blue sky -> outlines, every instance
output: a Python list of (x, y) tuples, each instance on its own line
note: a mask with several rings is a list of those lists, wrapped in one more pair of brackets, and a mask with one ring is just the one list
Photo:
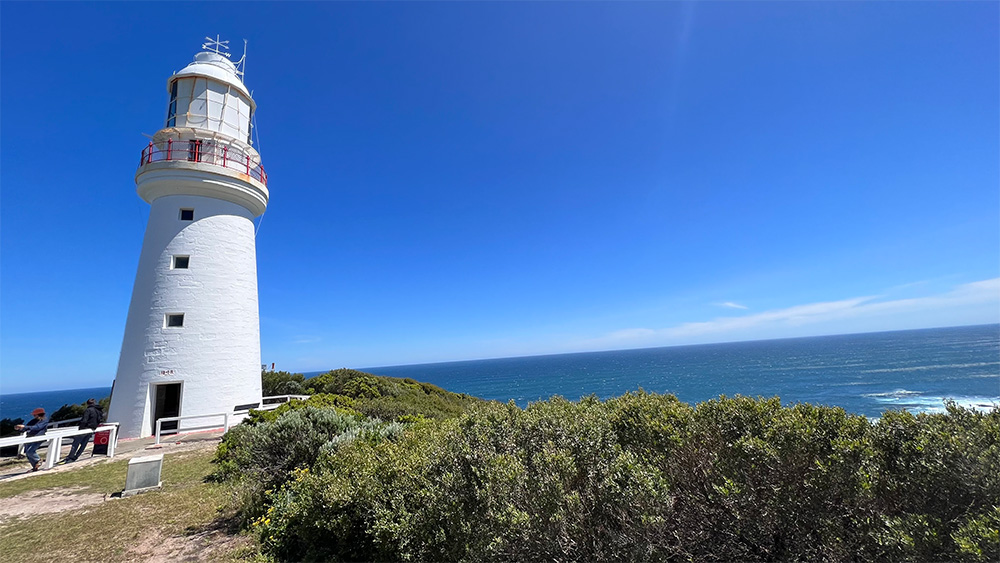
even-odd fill
[(996, 2), (272, 3), (3, 3), (0, 13), (0, 393), (111, 385), (149, 207), (135, 195), (133, 174), (146, 137), (162, 127), (167, 104), (166, 79), (189, 62), (207, 34), (249, 44), (246, 81), (258, 105), (257, 130), (272, 197), (257, 238), (263, 361), (294, 371), (998, 322), (1000, 314), (1000, 8)]

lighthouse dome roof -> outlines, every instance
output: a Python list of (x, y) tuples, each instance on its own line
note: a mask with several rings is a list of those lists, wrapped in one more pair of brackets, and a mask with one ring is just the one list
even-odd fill
[(204, 51), (196, 54), (194, 60), (183, 69), (174, 74), (168, 81), (168, 91), (172, 81), (178, 78), (186, 76), (200, 76), (210, 78), (229, 85), (241, 92), (249, 99), (251, 95), (241, 79), (235, 64), (222, 54), (209, 51)]

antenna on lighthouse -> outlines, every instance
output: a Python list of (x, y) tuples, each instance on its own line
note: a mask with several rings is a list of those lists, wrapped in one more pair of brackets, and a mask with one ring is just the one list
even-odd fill
[(222, 41), (219, 35), (214, 39), (206, 36), (206, 42), (202, 44), (202, 48), (224, 56), (228, 58), (230, 57), (229, 48), (229, 40)]
[(244, 50), (243, 55), (240, 60), (235, 63), (237, 70), (237, 74), (242, 77), (245, 75), (245, 64), (247, 49), (247, 45), (248, 41), (244, 38)]

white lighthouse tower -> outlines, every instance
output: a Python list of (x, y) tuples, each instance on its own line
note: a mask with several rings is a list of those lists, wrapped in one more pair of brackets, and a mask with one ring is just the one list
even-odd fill
[[(230, 61), (225, 41), (209, 40), (194, 61), (168, 79), (169, 102), (164, 126), (143, 151), (135, 178), (138, 195), (151, 206), (129, 310), (108, 419), (120, 423), (120, 436), (127, 438), (150, 436), (158, 418), (214, 414), (255, 407), (261, 402), (260, 345), (254, 218), (264, 213), (268, 200), (267, 178), (258, 153), (251, 145), (251, 125), (255, 104), (243, 82), (239, 64)], [(212, 423), (206, 419), (163, 423), (165, 429)]]

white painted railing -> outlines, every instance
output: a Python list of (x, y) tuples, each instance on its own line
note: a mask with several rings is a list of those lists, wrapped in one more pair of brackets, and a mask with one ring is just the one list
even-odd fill
[[(253, 409), (242, 410), (233, 412), (226, 412), (161, 418), (156, 420), (154, 436), (156, 445), (160, 444), (163, 435), (200, 430), (216, 429), (220, 428), (217, 417), (221, 417), (223, 423), (221, 427), (227, 432), (231, 426), (238, 424), (248, 416), (250, 410), (261, 410), (265, 411), (272, 410), (293, 399), (306, 400), (311, 395), (281, 395), (277, 396), (263, 397), (260, 406)], [(216, 418), (216, 421), (210, 424), (196, 425), (184, 424), (182, 429), (180, 422), (204, 418)], [(178, 428), (167, 430), (162, 429), (163, 422), (178, 422)]]
[[(79, 422), (83, 417), (79, 417), (77, 418), (69, 419), (57, 421), (52, 421), (48, 424), (47, 429), (52, 429)], [(24, 455), (24, 443), (18, 445), (17, 456), (19, 457)], [(26, 436), (27, 432), (22, 432), (19, 436)]]
[(4, 438), (0, 438), (0, 447), (19, 446), (19, 452), (25, 444), (41, 442), (47, 447), (47, 451), (44, 468), (51, 469), (59, 459), (63, 439), (82, 435), (108, 431), (110, 432), (107, 454), (109, 458), (114, 456), (118, 427), (117, 423), (100, 425), (96, 430), (88, 429), (55, 429), (38, 436), (28, 437), (24, 435)]
[(51, 421), (49, 424), (49, 428), (56, 428), (68, 425), (74, 423), (78, 423), (83, 417), (77, 417), (77, 418), (55, 421)]
[[(161, 425), (166, 422), (176, 422), (187, 421), (198, 419), (222, 417), (222, 427), (227, 432), (230, 427), (230, 417), (240, 416), (240, 413), (235, 413), (224, 412), (216, 413), (160, 418), (156, 420), (155, 431), (155, 444), (160, 444), (161, 438), (164, 433)], [(166, 430), (166, 433), (173, 434), (198, 430), (216, 429), (220, 427), (217, 421), (210, 424), (196, 425), (185, 424), (182, 430), (179, 423), (177, 429)], [(245, 417), (247, 411), (240, 411)]]

